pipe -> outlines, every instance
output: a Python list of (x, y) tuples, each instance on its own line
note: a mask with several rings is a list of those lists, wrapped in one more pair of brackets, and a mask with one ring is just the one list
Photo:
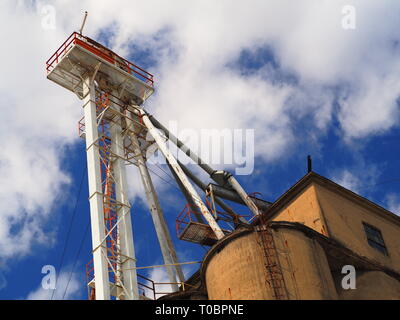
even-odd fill
[[(214, 194), (219, 197), (225, 199), (242, 205), (246, 205), (246, 204), (240, 196), (233, 190), (225, 188), (215, 184), (211, 184), (213, 189)], [(268, 209), (270, 207), (271, 203), (264, 200), (249, 196), (259, 209), (259, 210), (264, 211)]]
[[(190, 207), (191, 208), (197, 208), (197, 206), (194, 202), (192, 198), (179, 179), (169, 162), (167, 160), (167, 164), (178, 185), (186, 200)], [(204, 221), (201, 215), (197, 212), (193, 212), (195, 217), (198, 222), (203, 223), (204, 223)], [(186, 171), (182, 168), (183, 171), (185, 172)]]
[(193, 152), (180, 140), (174, 135), (156, 119), (152, 115), (148, 115), (149, 118), (153, 125), (164, 132), (169, 140), (170, 140), (197, 164), (211, 176), (214, 172), (215, 170), (213, 169), (198, 156)]
[(86, 10), (85, 13), (83, 21), (81, 27), (79, 31), (79, 34), (82, 35), (82, 33), (84, 26), (85, 25), (88, 13)]
[(247, 194), (236, 179), (231, 173), (224, 171), (218, 171), (214, 170), (207, 164), (202, 161), (200, 157), (190, 150), (185, 144), (172, 134), (157, 120), (152, 116), (148, 115), (149, 122), (166, 133), (167, 138), (176, 144), (178, 148), (179, 148), (196, 163), (204, 170), (210, 175), (210, 177), (220, 185), (225, 185), (226, 182), (234, 189), (243, 201), (249, 208), (255, 216), (260, 214), (258, 208), (253, 201)]
[[(145, 191), (146, 197), (156, 232), (162, 254), (165, 264), (178, 263), (177, 257), (164, 217), (153, 183), (142, 153), (138, 139), (134, 133), (130, 130), (129, 134), (133, 145), (139, 171)], [(171, 283), (176, 282), (176, 275), (182, 281), (184, 281), (184, 276), (180, 266), (176, 265), (175, 269), (171, 266), (166, 267), (168, 276)], [(129, 111), (126, 111), (127, 115), (126, 120), (127, 127), (133, 127), (133, 123), (129, 116)], [(177, 283), (172, 285), (174, 291), (178, 291)]]
[[(185, 173), (198, 187), (204, 191), (208, 190), (208, 186), (205, 184), (198, 178), (184, 165), (178, 160), (177, 160), (182, 169)], [(215, 195), (215, 202), (224, 210), (233, 217), (235, 218), (238, 216), (233, 210), (233, 209), (228, 206), (223, 200), (218, 198), (218, 194), (216, 193), (214, 188), (213, 187), (213, 192)], [(239, 216), (239, 219), (241, 223), (248, 224), (248, 223), (244, 218)]]
[(157, 145), (164, 156), (171, 166), (181, 182), (192, 198), (196, 205), (200, 210), (202, 214), (215, 234), (217, 239), (220, 240), (225, 236), (223, 232), (208, 209), (202, 201), (200, 197), (184, 173), (174, 157), (168, 148), (163, 138), (159, 132), (154, 126), (146, 113), (143, 109), (137, 109), (141, 116), (144, 124), (147, 128), (149, 133), (154, 139)]
[(253, 200), (251, 199), (233, 175), (230, 175), (228, 179), (229, 183), (232, 187), (242, 199), (252, 212), (255, 216), (257, 216), (261, 214), (261, 213), (258, 208), (255, 204)]

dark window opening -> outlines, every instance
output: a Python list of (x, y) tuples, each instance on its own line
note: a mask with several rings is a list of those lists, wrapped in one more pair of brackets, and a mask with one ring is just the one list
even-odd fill
[(364, 223), (363, 224), (364, 228), (367, 238), (369, 245), (379, 251), (388, 256), (388, 252), (385, 244), (380, 230), (368, 224)]

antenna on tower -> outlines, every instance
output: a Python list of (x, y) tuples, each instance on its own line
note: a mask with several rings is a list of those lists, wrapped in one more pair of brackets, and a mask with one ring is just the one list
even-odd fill
[(79, 34), (82, 35), (82, 33), (84, 26), (85, 25), (88, 13), (86, 10), (85, 13), (83, 21), (81, 27), (79, 31)]

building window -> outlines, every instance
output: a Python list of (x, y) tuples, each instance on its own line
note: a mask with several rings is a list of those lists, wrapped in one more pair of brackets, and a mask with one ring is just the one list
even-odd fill
[(380, 230), (368, 224), (364, 223), (363, 223), (368, 242), (370, 246), (378, 250), (384, 254), (388, 256), (388, 252), (381, 233)]

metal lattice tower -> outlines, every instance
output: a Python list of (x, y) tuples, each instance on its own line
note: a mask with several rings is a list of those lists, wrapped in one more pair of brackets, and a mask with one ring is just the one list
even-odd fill
[[(154, 80), (151, 74), (123, 58), (97, 42), (78, 33), (74, 32), (60, 47), (46, 63), (47, 78), (77, 95), (83, 102), (84, 117), (79, 121), (79, 136), (86, 140), (86, 145), (93, 258), (87, 265), (87, 274), (90, 299), (139, 299), (138, 279), (132, 229), (131, 208), (127, 194), (127, 180), (125, 164), (138, 166), (150, 211), (169, 279), (175, 291), (179, 289), (177, 284), (185, 281), (147, 165), (147, 158), (158, 149), (164, 156), (174, 178), (188, 203), (187, 210), (177, 218), (176, 225), (179, 239), (210, 245), (222, 239), (229, 231), (221, 229), (217, 221), (232, 221), (235, 225), (248, 223), (220, 199), (227, 199), (247, 206), (255, 216), (259, 214), (259, 209), (268, 206), (267, 202), (247, 195), (237, 180), (228, 172), (214, 170), (204, 162), (152, 116), (143, 109), (142, 104), (154, 91)], [(177, 160), (167, 146), (166, 140), (171, 141), (206, 172), (218, 185), (206, 185), (181, 163)], [(201, 199), (192, 182), (206, 193), (206, 203)], [(191, 221), (191, 212), (198, 221)], [(223, 212), (216, 210), (217, 203)]]
[[(136, 113), (139, 107), (153, 92), (153, 76), (141, 68), (120, 57), (115, 53), (89, 38), (74, 32), (61, 46), (46, 63), (47, 78), (53, 81), (76, 94), (83, 102), (84, 116), (79, 122), (79, 134), (86, 142), (93, 255), (93, 259), (87, 266), (89, 297), (97, 299), (108, 299), (112, 296), (118, 299), (139, 299), (130, 209), (127, 193), (127, 181), (125, 164), (133, 164), (141, 167), (142, 177), (147, 169), (143, 156), (154, 143), (146, 139), (147, 130)], [(177, 258), (160, 207), (151, 212), (166, 264), (177, 264)], [(171, 282), (177, 282), (176, 273), (183, 282), (183, 275), (179, 266), (167, 268)], [(158, 202), (154, 189), (150, 188), (148, 192), (151, 199)], [(148, 185), (152, 185), (149, 174), (143, 179)]]

